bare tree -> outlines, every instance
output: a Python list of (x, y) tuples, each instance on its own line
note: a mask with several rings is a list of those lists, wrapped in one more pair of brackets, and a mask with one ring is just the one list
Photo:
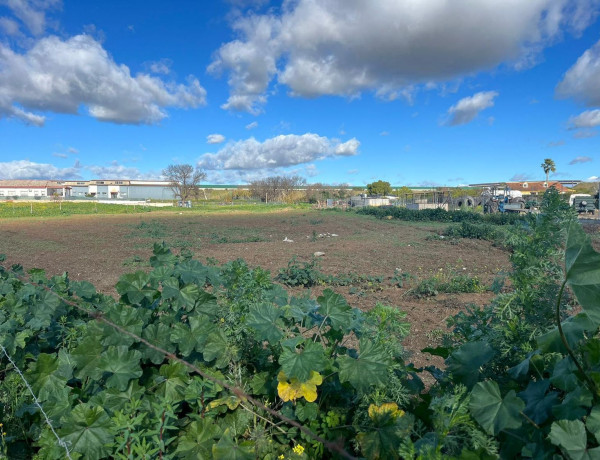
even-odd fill
[(192, 196), (196, 196), (198, 192), (198, 187), (200, 183), (206, 176), (205, 172), (188, 164), (183, 164), (181, 165), (170, 165), (162, 171), (162, 175), (170, 182), (170, 187), (176, 197), (183, 201), (187, 200)]
[(291, 199), (293, 192), (304, 186), (306, 182), (305, 179), (299, 176), (273, 176), (254, 181), (250, 183), (250, 189), (251, 195), (265, 202), (280, 201), (287, 201)]

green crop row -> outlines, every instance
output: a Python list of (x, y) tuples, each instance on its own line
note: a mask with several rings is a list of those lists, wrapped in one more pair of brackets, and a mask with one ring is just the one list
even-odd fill
[(251, 212), (255, 213), (270, 212), (286, 209), (307, 209), (308, 205), (267, 204), (255, 203), (230, 204), (198, 203), (193, 208), (167, 207), (155, 207), (142, 204), (136, 205), (107, 204), (88, 201), (78, 201), (44, 202), (40, 201), (26, 202), (13, 201), (15, 202), (0, 202), (0, 218), (45, 217), (57, 217), (73, 215), (102, 214), (124, 214), (158, 212), (212, 213), (219, 212)]

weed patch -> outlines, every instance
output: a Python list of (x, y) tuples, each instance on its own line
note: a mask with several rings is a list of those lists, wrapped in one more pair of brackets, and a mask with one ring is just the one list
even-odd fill
[(481, 282), (478, 277), (462, 274), (447, 274), (441, 273), (432, 277), (421, 280), (410, 292), (416, 297), (430, 297), (438, 295), (440, 293), (472, 293), (482, 292), (487, 289)]

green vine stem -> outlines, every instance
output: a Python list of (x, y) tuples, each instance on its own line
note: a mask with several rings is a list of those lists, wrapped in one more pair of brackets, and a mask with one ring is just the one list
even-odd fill
[(576, 357), (574, 352), (570, 346), (567, 340), (562, 327), (560, 315), (560, 307), (565, 286), (566, 286), (567, 280), (565, 279), (562, 284), (559, 292), (556, 304), (556, 318), (559, 334), (567, 352), (584, 378), (588, 387), (592, 393), (595, 400), (598, 400), (598, 391), (595, 382), (588, 376), (583, 367)]

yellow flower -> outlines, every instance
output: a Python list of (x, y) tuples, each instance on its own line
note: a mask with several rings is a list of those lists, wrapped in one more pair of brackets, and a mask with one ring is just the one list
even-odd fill
[(295, 401), (296, 399), (304, 397), (309, 402), (314, 402), (317, 398), (317, 386), (322, 384), (323, 379), (319, 372), (311, 371), (309, 381), (301, 382), (296, 378), (288, 379), (282, 371), (278, 375), (278, 394), (283, 401)]
[(302, 445), (298, 444), (292, 449), (294, 453), (299, 454), (297, 455), (302, 455), (305, 449), (304, 448)]
[(402, 416), (406, 413), (404, 411), (399, 409), (397, 403), (385, 403), (380, 406), (376, 406), (375, 404), (371, 404), (368, 409), (368, 413), (369, 417), (373, 420), (378, 417), (387, 414), (394, 420)]
[(282, 454), (278, 456), (278, 460), (284, 460), (285, 458), (286, 457)]

